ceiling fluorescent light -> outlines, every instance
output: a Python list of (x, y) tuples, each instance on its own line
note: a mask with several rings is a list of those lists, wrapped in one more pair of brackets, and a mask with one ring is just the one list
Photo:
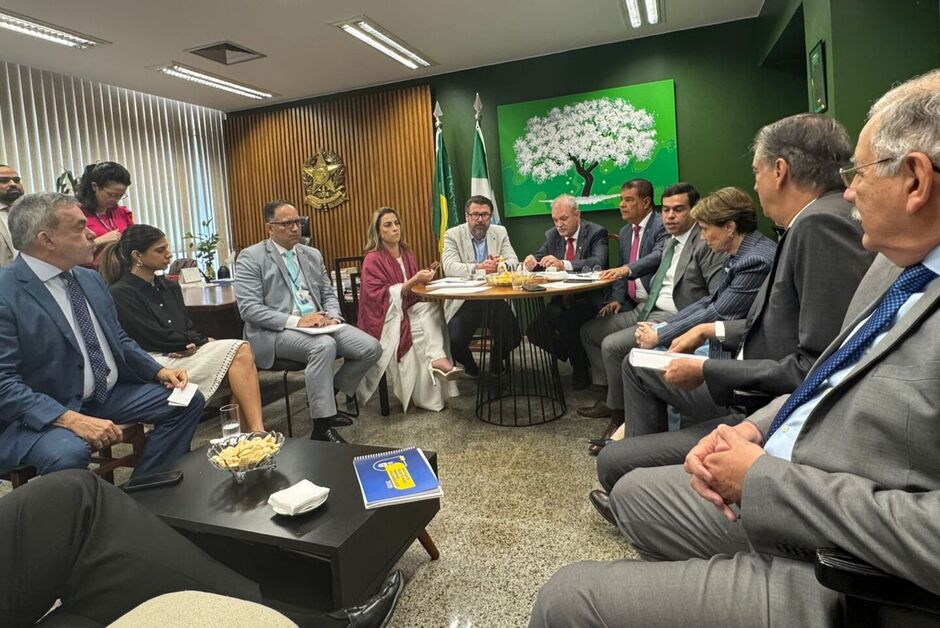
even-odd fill
[(658, 4), (657, 0), (645, 0), (645, 4), (647, 19), (649, 24), (657, 24), (659, 20)]
[(625, 0), (626, 6), (629, 16), (630, 25), (634, 28), (639, 28), (642, 24), (638, 3), (638, 0)]
[(274, 94), (225, 79), (172, 61), (172, 64), (151, 68), (162, 73), (172, 76), (253, 99), (273, 98)]
[(78, 49), (84, 49), (99, 45), (111, 43), (106, 41), (65, 29), (19, 14), (0, 8), (0, 28), (37, 38), (54, 43)]
[(411, 49), (402, 41), (364, 16), (354, 18), (335, 23), (333, 25), (386, 55), (410, 69), (433, 66), (433, 62)]

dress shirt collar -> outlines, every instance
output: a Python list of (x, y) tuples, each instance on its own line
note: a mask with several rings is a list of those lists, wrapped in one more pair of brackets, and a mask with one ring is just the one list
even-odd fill
[(575, 244), (577, 243), (580, 232), (581, 229), (583, 225), (579, 222), (579, 226), (575, 233), (570, 236), (566, 237), (562, 237), (563, 240), (566, 244), (569, 237), (572, 238)]
[(291, 249), (287, 249), (283, 247), (276, 242), (272, 239), (271, 238), (271, 242), (281, 256), (283, 256), (285, 252), (293, 251), (295, 247)]
[(684, 233), (680, 235), (673, 236), (678, 242), (678, 246), (684, 246), (691, 235), (694, 228), (694, 225)]
[(804, 213), (806, 209), (822, 197), (821, 195), (814, 198), (796, 213), (785, 230), (789, 230), (793, 226), (800, 216)]
[(134, 287), (138, 289), (148, 288), (161, 290), (165, 287), (162, 282), (164, 278), (156, 275), (152, 284), (140, 277), (128, 271), (121, 277)]
[(9, 206), (4, 203), (0, 202), (0, 211), (4, 211), (4, 212), (8, 210), (10, 206)]
[(54, 278), (60, 275), (63, 271), (59, 268), (49, 263), (22, 252), (19, 252), (23, 260), (37, 276), (41, 282), (45, 283)]
[(931, 270), (939, 276), (940, 276), (940, 245), (931, 251), (924, 259), (921, 263), (926, 267)]
[[(646, 215), (641, 221), (638, 225), (640, 228), (641, 234), (643, 230), (645, 230), (648, 224), (653, 212), (651, 211), (646, 214)], [(637, 226), (636, 224), (632, 226)]]

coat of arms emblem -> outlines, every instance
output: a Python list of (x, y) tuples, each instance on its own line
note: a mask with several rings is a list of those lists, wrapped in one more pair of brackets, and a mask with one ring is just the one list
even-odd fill
[(328, 210), (337, 206), (347, 200), (347, 193), (345, 183), (345, 166), (339, 156), (333, 151), (321, 150), (306, 161), (303, 168), (302, 177), (304, 188), (304, 199), (307, 204), (317, 209)]

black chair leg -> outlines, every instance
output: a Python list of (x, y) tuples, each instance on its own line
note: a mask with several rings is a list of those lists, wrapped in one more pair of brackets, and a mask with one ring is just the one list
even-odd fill
[(290, 407), (289, 392), (287, 378), (288, 380), (288, 371), (284, 370), (282, 374), (282, 378), (285, 402), (286, 414), (288, 437), (293, 437), (291, 410)]
[(383, 374), (379, 384), (379, 392), (381, 416), (386, 417), (390, 415), (390, 410), (388, 388), (386, 375)]

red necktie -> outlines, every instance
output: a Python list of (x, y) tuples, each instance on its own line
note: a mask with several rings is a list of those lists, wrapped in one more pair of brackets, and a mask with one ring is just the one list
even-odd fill
[[(629, 264), (632, 264), (637, 261), (640, 242), (640, 225), (634, 225), (633, 230), (633, 235), (629, 259)], [(636, 282), (633, 278), (628, 281), (628, 294), (631, 299), (636, 300)]]
[(565, 253), (565, 261), (573, 261), (575, 257), (574, 241), (574, 237), (567, 237), (567, 245)]

